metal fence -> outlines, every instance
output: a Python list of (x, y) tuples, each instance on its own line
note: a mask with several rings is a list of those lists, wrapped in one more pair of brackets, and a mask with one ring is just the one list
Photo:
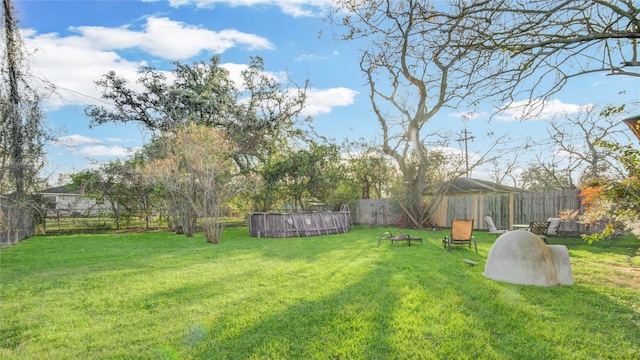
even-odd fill
[(26, 238), (33, 236), (35, 233), (35, 223), (33, 208), (7, 204), (0, 204), (0, 246), (9, 246), (21, 241)]
[(351, 223), (349, 211), (320, 211), (316, 212), (292, 213), (250, 213), (248, 216), (248, 223), (250, 236), (257, 237), (297, 237), (318, 236), (332, 234), (345, 233), (349, 231)]

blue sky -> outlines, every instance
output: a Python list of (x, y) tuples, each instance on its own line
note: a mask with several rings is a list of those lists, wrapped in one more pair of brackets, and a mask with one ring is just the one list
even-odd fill
[[(50, 176), (50, 184), (56, 184), (59, 173), (75, 172), (117, 158), (122, 158), (148, 140), (148, 135), (135, 125), (105, 125), (91, 129), (82, 109), (88, 104), (100, 104), (100, 93), (93, 83), (110, 70), (133, 80), (140, 65), (150, 65), (162, 69), (172, 69), (171, 60), (189, 63), (219, 55), (223, 64), (235, 75), (248, 63), (250, 55), (264, 58), (266, 70), (276, 76), (287, 74), (301, 85), (307, 77), (311, 82), (310, 97), (306, 113), (314, 118), (314, 124), (319, 134), (340, 141), (345, 138), (363, 138), (375, 139), (379, 131), (367, 97), (367, 88), (358, 67), (359, 56), (358, 49), (364, 47), (363, 43), (337, 43), (326, 37), (318, 38), (318, 32), (329, 32), (328, 23), (323, 20), (332, 0), (193, 0), (101, 1), (13, 0), (33, 75), (55, 85), (57, 91), (46, 100), (47, 123), (59, 139), (48, 146), (46, 175)], [(514, 147), (523, 146), (530, 135), (545, 134), (545, 122), (555, 113), (578, 111), (582, 105), (608, 103), (621, 104), (640, 98), (639, 80), (594, 74), (573, 80), (553, 99), (553, 106), (545, 115), (533, 120), (515, 121), (516, 116), (508, 114), (488, 121), (493, 105), (488, 103), (473, 119), (463, 121), (460, 115), (467, 109), (443, 110), (424, 131), (461, 133), (465, 126), (476, 138), (468, 144), (471, 152), (480, 152), (488, 146), (485, 134), (491, 132), (510, 136)], [(459, 151), (461, 146), (453, 137), (450, 146), (453, 151)], [(540, 148), (532, 151), (550, 151)]]

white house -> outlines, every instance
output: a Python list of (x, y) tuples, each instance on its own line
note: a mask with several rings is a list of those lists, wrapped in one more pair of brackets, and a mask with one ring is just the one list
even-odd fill
[(47, 189), (40, 192), (43, 196), (47, 207), (47, 217), (66, 216), (93, 216), (109, 214), (113, 212), (109, 202), (100, 202), (85, 196), (80, 188), (70, 185), (65, 185)]

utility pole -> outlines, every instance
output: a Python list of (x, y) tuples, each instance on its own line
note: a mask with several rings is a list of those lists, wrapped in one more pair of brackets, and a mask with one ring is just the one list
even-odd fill
[(465, 172), (467, 179), (469, 176), (469, 170), (468, 149), (468, 140), (471, 140), (475, 138), (475, 136), (470, 136), (471, 134), (467, 131), (466, 126), (463, 131), (464, 137), (456, 140), (459, 141), (464, 141), (465, 155), (466, 172)]

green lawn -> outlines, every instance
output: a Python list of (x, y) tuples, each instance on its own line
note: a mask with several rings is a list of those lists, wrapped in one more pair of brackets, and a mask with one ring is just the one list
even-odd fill
[[(482, 276), (486, 259), (495, 237), (477, 231), (479, 254), (459, 246), (450, 253), (443, 249), (440, 241), (447, 231), (410, 231), (411, 235), (424, 237), (424, 243), (396, 246), (386, 242), (377, 248), (377, 237), (388, 228), (359, 228), (347, 234), (305, 238), (278, 239), (250, 238), (246, 228), (227, 228), (220, 245), (207, 244), (202, 236), (191, 238), (164, 232), (57, 236), (38, 236), (0, 251), (0, 358), (7, 359), (448, 359), (640, 359), (640, 240), (629, 238), (586, 245), (580, 238), (551, 238), (553, 244), (565, 244), (569, 247), (575, 286), (539, 287), (497, 283)], [(463, 258), (478, 262), (476, 266), (465, 265)]]

